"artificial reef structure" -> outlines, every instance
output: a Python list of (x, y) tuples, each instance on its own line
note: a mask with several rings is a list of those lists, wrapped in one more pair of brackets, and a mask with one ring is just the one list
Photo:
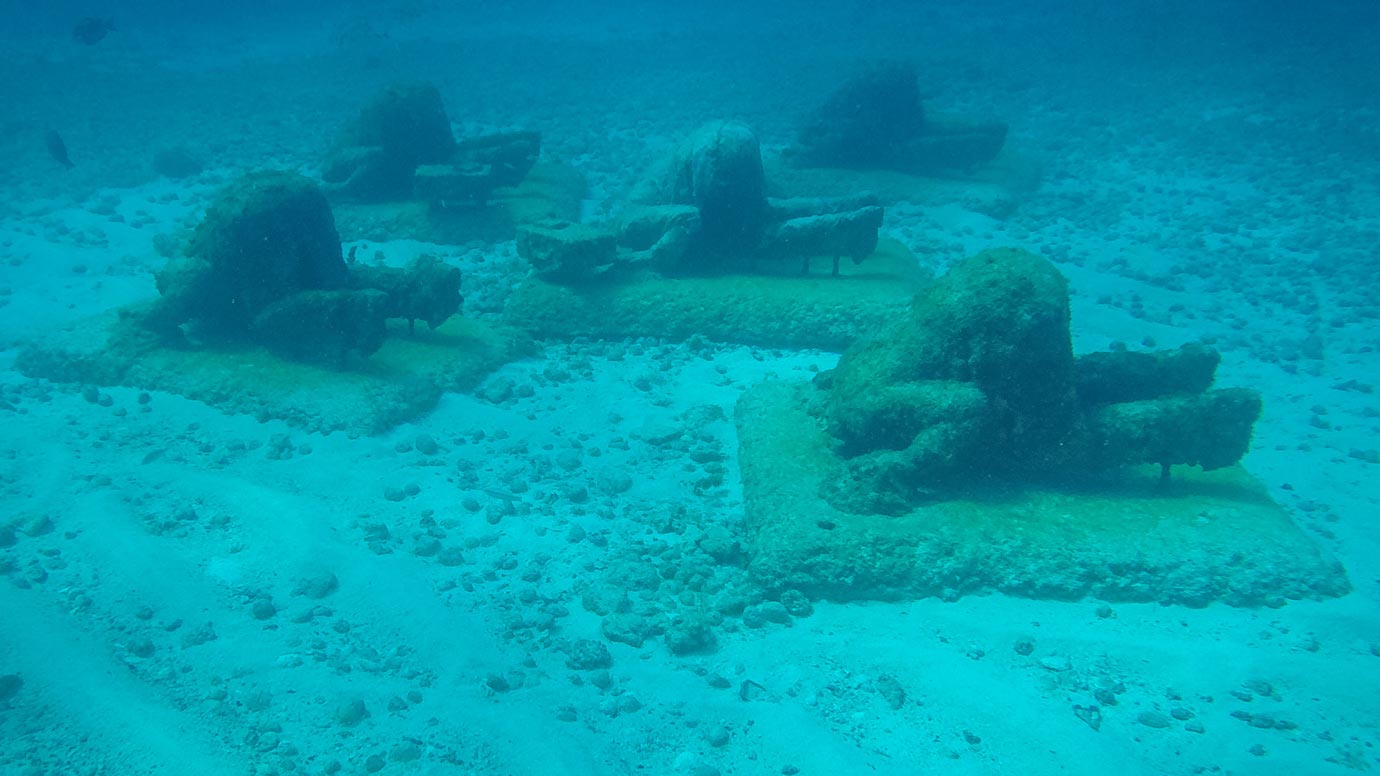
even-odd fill
[(520, 332), (458, 315), (462, 302), (460, 269), (425, 253), (405, 262), (361, 261), (343, 251), (329, 201), (319, 183), (293, 172), (251, 172), (230, 183), (217, 195), (181, 250), (156, 276), (157, 298), (101, 316), (67, 331), (55, 332), (23, 349), (16, 364), (31, 376), (95, 386), (120, 385), (170, 392), (262, 418), (280, 418), (310, 430), (377, 433), (429, 410), (444, 392), (472, 388), (497, 366), (530, 351), (530, 339)]
[(517, 224), (553, 218), (577, 217), (585, 182), (570, 166), (552, 162), (541, 164), (541, 135), (534, 131), (501, 131), (457, 139), (439, 90), (431, 83), (419, 81), (393, 84), (376, 93), (342, 129), (322, 160), (321, 171), (325, 192), (336, 205), (347, 239), (382, 239), (408, 235), (435, 242), (461, 242), (471, 239), (510, 239)]
[(817, 382), (828, 392), (821, 413), (841, 458), (840, 474), (825, 486), (830, 502), (846, 510), (899, 514), (915, 504), (997, 482), (1079, 483), (1128, 465), (1155, 464), (1167, 479), (1173, 465), (1194, 465), (1209, 471), (1235, 465), (1247, 450), (1262, 403), (1257, 392), (1244, 388), (1211, 389), (1220, 354), (1200, 344), (1146, 354), (1119, 351), (1074, 357), (1071, 342), (1067, 282), (1048, 260), (1019, 249), (992, 249), (963, 260), (917, 296), (908, 313), (844, 352), (836, 369), (822, 374)]
[(787, 158), (800, 166), (890, 170), (923, 175), (966, 170), (993, 160), (1002, 150), (1008, 131), (1006, 123), (994, 121), (975, 121), (935, 114), (924, 107), (915, 67), (894, 61), (874, 65), (848, 79), (802, 123), (795, 143), (787, 150)]
[(1005, 247), (969, 257), (917, 294), (906, 311), (845, 350), (837, 366), (808, 383), (765, 382), (741, 398), (736, 411), (753, 573), (765, 586), (825, 598), (900, 598), (998, 592), (1032, 597), (1252, 605), (1342, 595), (1351, 588), (1339, 563), (1298, 529), (1265, 490), (1239, 467), (1262, 405), (1253, 389), (1212, 387), (1220, 355), (1202, 344), (1155, 352), (1114, 351), (1077, 356), (1072, 352), (1067, 284), (1047, 259)]
[(532, 266), (533, 276), (509, 301), (508, 316), (516, 324), (552, 336), (703, 336), (730, 341), (839, 348), (872, 324), (901, 309), (924, 277), (910, 253), (894, 242), (878, 240), (885, 210), (867, 191), (832, 197), (776, 196), (765, 170), (760, 144), (752, 129), (736, 121), (714, 121), (693, 132), (633, 186), (629, 201), (616, 219), (602, 224), (551, 221), (518, 228), (517, 250)]
[(931, 107), (915, 65), (883, 61), (865, 67), (844, 80), (815, 107), (804, 112), (792, 140), (778, 153), (767, 156), (768, 177), (797, 197), (842, 195), (868, 190), (884, 207), (904, 203), (909, 207), (955, 208), (1001, 220), (1010, 217), (1041, 185), (1044, 164), (1036, 150), (1008, 142), (1008, 125), (1004, 120), (942, 112)]
[(388, 319), (404, 319), (412, 329), (418, 319), (437, 329), (461, 308), (460, 271), (433, 257), (420, 257), (405, 267), (367, 266), (345, 260), (329, 203), (317, 183), (296, 173), (270, 171), (246, 174), (221, 191), (192, 235), (183, 256), (176, 257), (155, 277), (160, 295), (144, 318), (149, 328), (181, 344), (237, 342), (260, 345), (287, 357), (344, 367), (350, 357), (368, 357), (383, 344)]
[(826, 257), (832, 262), (831, 274), (838, 275), (840, 259), (847, 257), (857, 264), (875, 251), (884, 213), (877, 201), (865, 192), (846, 197), (786, 198), (769, 196), (759, 140), (749, 127), (739, 122), (715, 121), (697, 129), (637, 184), (618, 221), (610, 224), (586, 225), (556, 222), (526, 226), (518, 230), (519, 252), (530, 261), (537, 275), (568, 284), (596, 282), (606, 277), (645, 272), (676, 276), (752, 273), (809, 272), (811, 258)]
[(528, 174), (540, 155), (541, 134), (529, 131), (495, 133), (457, 141), (439, 91), (427, 82), (408, 82), (391, 85), (375, 95), (343, 130), (323, 163), (322, 177), (331, 193), (363, 201), (392, 201), (416, 197), (438, 203), (483, 203), (499, 188), (516, 185)]
[(754, 129), (738, 121), (714, 120), (689, 133), (631, 185), (622, 209), (611, 219), (593, 224), (570, 217), (530, 222), (516, 228), (517, 251), (532, 266), (532, 276), (511, 296), (504, 314), (511, 323), (545, 337), (696, 337), (747, 344), (839, 350), (905, 310), (911, 296), (932, 277), (902, 243), (884, 237), (886, 202), (960, 203), (996, 217), (1010, 212), (1016, 199), (1003, 185), (921, 177), (982, 166), (1003, 148), (1006, 125), (946, 119), (924, 111), (914, 68), (883, 65), (852, 78), (813, 115), (786, 156), (765, 155)]

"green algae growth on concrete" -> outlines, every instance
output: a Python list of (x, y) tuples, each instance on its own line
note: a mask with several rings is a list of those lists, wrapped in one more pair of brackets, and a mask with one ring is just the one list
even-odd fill
[(615, 339), (644, 336), (683, 340), (696, 335), (719, 341), (763, 346), (841, 350), (865, 333), (904, 313), (917, 290), (930, 279), (907, 249), (895, 241), (883, 240), (874, 254), (856, 265), (844, 261), (838, 276), (830, 276), (832, 257), (814, 259), (808, 274), (760, 274), (670, 278), (653, 276), (582, 285), (562, 285), (531, 277), (514, 292), (505, 312), (507, 322), (541, 337), (564, 339), (582, 336)]
[(796, 589), (812, 597), (840, 600), (945, 597), (996, 592), (1025, 597), (1069, 600), (1091, 597), (1116, 602), (1149, 602), (1201, 606), (1216, 602), (1237, 606), (1276, 605), (1290, 599), (1317, 599), (1342, 595), (1352, 589), (1340, 564), (1294, 525), (1283, 509), (1240, 466), (1206, 472), (1179, 466), (1168, 484), (1161, 484), (1158, 467), (1131, 467), (1099, 482), (1052, 486), (978, 485), (953, 498), (921, 505), (899, 516), (848, 513), (835, 508), (819, 494), (825, 481), (838, 469), (830, 433), (808, 407), (821, 399), (814, 385), (768, 382), (748, 390), (736, 410), (752, 573), (770, 589)]
[(525, 335), (510, 329), (455, 316), (435, 330), (420, 328), (409, 334), (405, 321), (389, 321), (389, 335), (378, 351), (342, 370), (282, 358), (258, 346), (175, 348), (162, 344), (139, 325), (137, 312), (117, 311), (50, 335), (26, 347), (17, 358), (17, 367), (28, 376), (100, 386), (122, 386), (169, 392), (209, 404), (228, 413), (250, 414), (262, 420), (280, 419), (310, 431), (367, 435), (379, 433), (428, 412), (444, 392), (470, 390), (497, 367), (530, 353), (531, 343)]

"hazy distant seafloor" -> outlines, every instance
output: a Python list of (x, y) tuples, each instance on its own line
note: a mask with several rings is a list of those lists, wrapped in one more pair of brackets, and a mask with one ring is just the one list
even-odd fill
[[(23, 774), (254, 773), (691, 774), (1328, 773), (1375, 768), (1380, 740), (1380, 525), (1376, 524), (1380, 369), (1380, 157), (1372, 95), (1376, 64), (1321, 36), (1274, 37), (1248, 25), (1225, 37), (1189, 13), (1187, 32), (1162, 19), (1055, 19), (953, 10), (904, 26), (865, 16), (746, 18), (640, 33), (637, 20), (570, 25), (564, 32), (475, 24), (423, 8), (419, 18), (336, 17), (293, 46), (295, 28), (144, 30), (132, 19), (100, 46), (74, 47), (61, 29), (23, 39), (0, 64), (8, 111), (0, 126), (0, 489), (0, 673), (23, 681), (0, 683), (0, 772)], [(1258, 388), (1266, 404), (1246, 466), (1317, 543), (1344, 563), (1356, 591), (1340, 599), (1256, 609), (1042, 601), (994, 596), (843, 605), (817, 601), (810, 616), (713, 628), (713, 650), (676, 657), (659, 637), (636, 646), (606, 639), (598, 612), (621, 607), (691, 622), (705, 609), (694, 577), (749, 591), (732, 543), (743, 539), (734, 402), (766, 376), (807, 380), (837, 355), (652, 340), (543, 344), (538, 356), (502, 367), (475, 395), (447, 394), (431, 414), (379, 436), (321, 435), (220, 410), (167, 393), (30, 381), (10, 368), (18, 343), (152, 295), (157, 238), (194, 223), (216, 188), (247, 168), (313, 166), (338, 128), (376, 88), (403, 77), (436, 82), (460, 135), (485, 129), (538, 128), (546, 156), (574, 163), (590, 178), (589, 215), (610, 213), (647, 162), (705, 119), (733, 117), (753, 124), (769, 151), (790, 141), (797, 119), (860, 63), (889, 55), (914, 59), (935, 109), (1009, 120), (1008, 151), (1041, 175), (1003, 221), (952, 203), (891, 206), (883, 229), (936, 271), (985, 246), (1015, 244), (1048, 254), (1072, 283), (1075, 348), (1086, 352), (1116, 341), (1163, 348), (1206, 337), (1225, 354), (1218, 383)], [(465, 315), (495, 320), (524, 267), (512, 243), (433, 246), (402, 240), (367, 244), (397, 263), (433, 251), (464, 271)], [(154, 180), (148, 164), (155, 149), (187, 145), (206, 157), (209, 170), (187, 181)], [(41, 126), (60, 127), (77, 166), (64, 172), (42, 151)]]

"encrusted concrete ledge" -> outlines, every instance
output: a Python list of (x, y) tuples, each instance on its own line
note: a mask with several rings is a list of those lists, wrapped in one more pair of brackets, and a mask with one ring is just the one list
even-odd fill
[(946, 597), (996, 592), (1025, 597), (1070, 600), (1084, 598), (1204, 606), (1216, 601), (1235, 606), (1277, 605), (1291, 599), (1317, 599), (1344, 595), (1352, 589), (1341, 564), (1304, 534), (1251, 476), (1237, 466), (1210, 472), (1178, 467), (1169, 483), (1161, 483), (1159, 467), (1129, 468), (1108, 481), (1057, 488), (997, 486), (919, 507), (899, 516), (849, 514), (833, 507), (819, 495), (822, 482), (838, 469), (830, 434), (806, 407), (820, 398), (814, 385), (768, 382), (750, 389), (739, 402), (736, 415), (753, 574), (770, 589), (797, 589), (812, 597), (838, 600)]
[(505, 312), (506, 321), (539, 337), (562, 339), (585, 337), (618, 339), (645, 336), (681, 340), (698, 335), (714, 340), (772, 347), (812, 348), (840, 351), (860, 336), (903, 314), (919, 288), (931, 279), (903, 246), (884, 239), (874, 254), (857, 265), (844, 261), (838, 276), (830, 276), (832, 257), (815, 259), (808, 274), (799, 274), (799, 264), (776, 268), (776, 274), (664, 278), (653, 275), (581, 285), (562, 285), (530, 277), (513, 293)]
[(94, 318), (65, 331), (56, 332), (22, 349), (15, 364), (27, 376), (99, 386), (122, 386), (170, 392), (209, 404), (227, 413), (249, 414), (262, 419), (281, 419), (310, 431), (374, 435), (431, 410), (444, 392), (471, 390), (497, 367), (531, 353), (531, 340), (523, 333), (478, 321), (454, 317), (433, 331), (420, 327), (410, 334), (404, 321), (389, 321), (390, 334), (378, 351), (344, 371), (286, 359), (259, 347), (180, 349), (164, 346), (137, 323), (137, 313), (121, 311)]
[(332, 205), (341, 239), (347, 242), (365, 240), (380, 242), (404, 238), (439, 244), (463, 244), (475, 241), (499, 241), (512, 239), (519, 225), (554, 221), (577, 221), (580, 216), (580, 203), (587, 189), (586, 180), (576, 169), (564, 163), (543, 161), (537, 163), (521, 184), (496, 190), (486, 203), (437, 203), (419, 200), (373, 203), (341, 201)]

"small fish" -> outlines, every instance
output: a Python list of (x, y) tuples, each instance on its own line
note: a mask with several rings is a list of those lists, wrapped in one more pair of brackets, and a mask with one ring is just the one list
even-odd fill
[(73, 28), (72, 36), (75, 41), (88, 45), (94, 45), (104, 39), (115, 27), (112, 20), (108, 18), (92, 17), (87, 17), (80, 20)]
[(48, 151), (54, 160), (61, 164), (67, 169), (71, 169), (74, 165), (69, 157), (66, 145), (61, 136), (53, 129), (50, 127), (45, 130), (45, 140)]
[(492, 497), (509, 502), (516, 502), (522, 500), (516, 495), (503, 491), (481, 486), (476, 489)]

